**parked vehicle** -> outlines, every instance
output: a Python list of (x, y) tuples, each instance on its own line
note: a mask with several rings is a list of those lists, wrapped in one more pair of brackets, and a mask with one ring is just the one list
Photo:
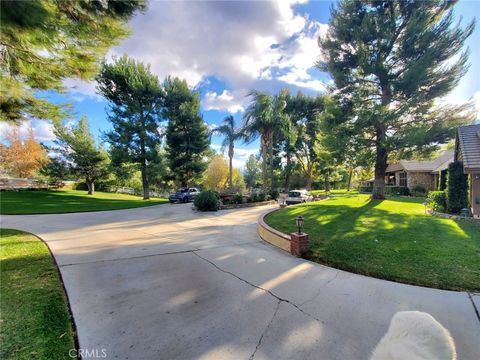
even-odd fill
[(313, 200), (313, 196), (312, 196), (305, 190), (291, 190), (288, 194), (287, 198), (286, 198), (285, 202), (287, 205), (303, 203), (309, 202)]
[(194, 199), (200, 192), (201, 191), (196, 188), (184, 188), (180, 189), (175, 193), (169, 196), (169, 200), (172, 204), (176, 202), (184, 203), (188, 203), (189, 201), (193, 201)]

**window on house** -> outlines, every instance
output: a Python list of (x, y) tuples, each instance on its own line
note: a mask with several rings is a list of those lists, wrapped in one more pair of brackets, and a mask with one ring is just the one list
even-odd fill
[(407, 184), (407, 173), (405, 172), (400, 172), (399, 175), (399, 185), (401, 186), (405, 186), (406, 188)]

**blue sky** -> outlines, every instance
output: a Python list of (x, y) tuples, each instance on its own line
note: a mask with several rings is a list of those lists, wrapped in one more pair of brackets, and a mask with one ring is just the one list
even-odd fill
[[(151, 65), (152, 71), (162, 80), (169, 74), (186, 79), (190, 86), (201, 93), (203, 119), (212, 127), (219, 124), (225, 116), (232, 114), (240, 125), (243, 111), (249, 102), (245, 96), (250, 89), (256, 89), (275, 92), (285, 87), (294, 92), (299, 90), (312, 95), (323, 91), (330, 80), (328, 75), (316, 70), (314, 65), (320, 54), (316, 38), (326, 32), (330, 14), (331, 1), (302, 1), (288, 0), (279, 2), (262, 2), (258, 1), (238, 2), (191, 1), (187, 2), (150, 1), (147, 11), (130, 20), (131, 36), (112, 48), (107, 57), (118, 56), (126, 54)], [(48, 94), (53, 101), (72, 103), (76, 119), (83, 115), (87, 116), (92, 130), (97, 136), (111, 128), (107, 116), (107, 103), (95, 93), (95, 84), (66, 80), (68, 90), (64, 95)], [(480, 62), (480, 25), (469, 39), (471, 69), (455, 90), (445, 101), (453, 103), (474, 99), (480, 112), (480, 88), (478, 73)], [(480, 2), (463, 0), (456, 7), (457, 18), (463, 17), (464, 25), (476, 15), (480, 15)], [(235, 166), (242, 167), (247, 157), (258, 150), (258, 141), (248, 145), (239, 142), (236, 146)], [(51, 127), (45, 122), (32, 121), (39, 141), (47, 141), (52, 139)], [(221, 139), (215, 136), (212, 140), (212, 147), (218, 150)]]

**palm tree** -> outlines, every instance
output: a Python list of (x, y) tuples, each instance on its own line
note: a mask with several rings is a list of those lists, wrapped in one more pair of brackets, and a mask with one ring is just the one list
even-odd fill
[(250, 104), (247, 108), (244, 115), (244, 122), (243, 131), (246, 142), (251, 142), (260, 136), (262, 156), (262, 170), (263, 190), (266, 190), (267, 171), (266, 167), (267, 159), (267, 149), (269, 150), (270, 164), (271, 187), (273, 187), (274, 178), (273, 173), (273, 141), (275, 133), (281, 128), (281, 124), (284, 120), (283, 110), (285, 109), (286, 104), (283, 91), (278, 95), (272, 97), (270, 94), (253, 90), (248, 94), (252, 99)]
[(234, 154), (234, 142), (239, 139), (243, 137), (242, 129), (235, 129), (235, 122), (234, 117), (230, 115), (223, 120), (223, 124), (219, 126), (212, 130), (212, 133), (217, 133), (223, 135), (224, 139), (222, 143), (222, 152), (228, 147), (229, 164), (229, 190), (231, 191), (233, 188), (233, 182), (232, 177), (233, 171), (232, 162)]

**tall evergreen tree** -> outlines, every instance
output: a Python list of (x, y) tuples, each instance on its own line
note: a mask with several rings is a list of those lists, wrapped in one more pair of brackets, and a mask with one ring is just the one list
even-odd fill
[(0, 48), (0, 120), (19, 121), (32, 115), (38, 118), (60, 119), (62, 112), (60, 107), (36, 96), (38, 90), (63, 90), (63, 79), (69, 78), (92, 79), (97, 72), (99, 63), (109, 48), (129, 33), (126, 24), (135, 11), (144, 9), (145, 3), (141, 0), (70, 1), (40, 0), (7, 1), (1, 0), (0, 5), (1, 39)]
[(467, 70), (468, 51), (461, 52), (465, 41), (475, 28), (473, 22), (462, 29), (459, 23), (454, 25), (453, 7), (456, 1), (444, 0), (418, 1), (357, 1), (343, 0), (332, 10), (328, 35), (319, 41), (325, 61), (318, 66), (332, 75), (342, 100), (353, 105), (355, 116), (348, 120), (353, 133), (364, 146), (371, 149), (375, 155), (375, 178), (373, 198), (384, 198), (384, 180), (389, 152), (402, 147), (419, 148), (431, 147), (453, 136), (455, 127), (471, 119), (458, 116), (466, 107), (460, 107), (454, 112), (445, 112), (440, 116), (432, 111), (435, 99), (449, 94)]
[(186, 81), (177, 78), (167, 77), (164, 83), (165, 97), (163, 116), (168, 122), (166, 133), (166, 141), (169, 163), (170, 168), (175, 179), (183, 186), (187, 186), (195, 181), (197, 181), (207, 166), (205, 159), (209, 148), (209, 131), (200, 114), (200, 101), (199, 94), (189, 89)]
[(95, 188), (95, 181), (99, 180), (107, 175), (108, 155), (105, 150), (100, 148), (96, 143), (89, 129), (87, 118), (82, 117), (77, 125), (70, 129), (64, 126), (59, 122), (54, 123), (54, 133), (56, 137), (55, 143), (60, 147), (57, 150), (71, 163), (71, 169), (75, 175), (84, 177), (88, 188), (88, 194), (93, 195)]
[(149, 200), (149, 179), (148, 168), (150, 164), (158, 161), (158, 147), (161, 137), (158, 129), (161, 121), (161, 111), (164, 92), (158, 79), (151, 71), (149, 67), (126, 56), (122, 56), (111, 64), (105, 63), (97, 79), (99, 92), (111, 103), (109, 117), (114, 129), (104, 135), (111, 146), (110, 150), (113, 164), (134, 163), (139, 167), (142, 176), (143, 198)]

